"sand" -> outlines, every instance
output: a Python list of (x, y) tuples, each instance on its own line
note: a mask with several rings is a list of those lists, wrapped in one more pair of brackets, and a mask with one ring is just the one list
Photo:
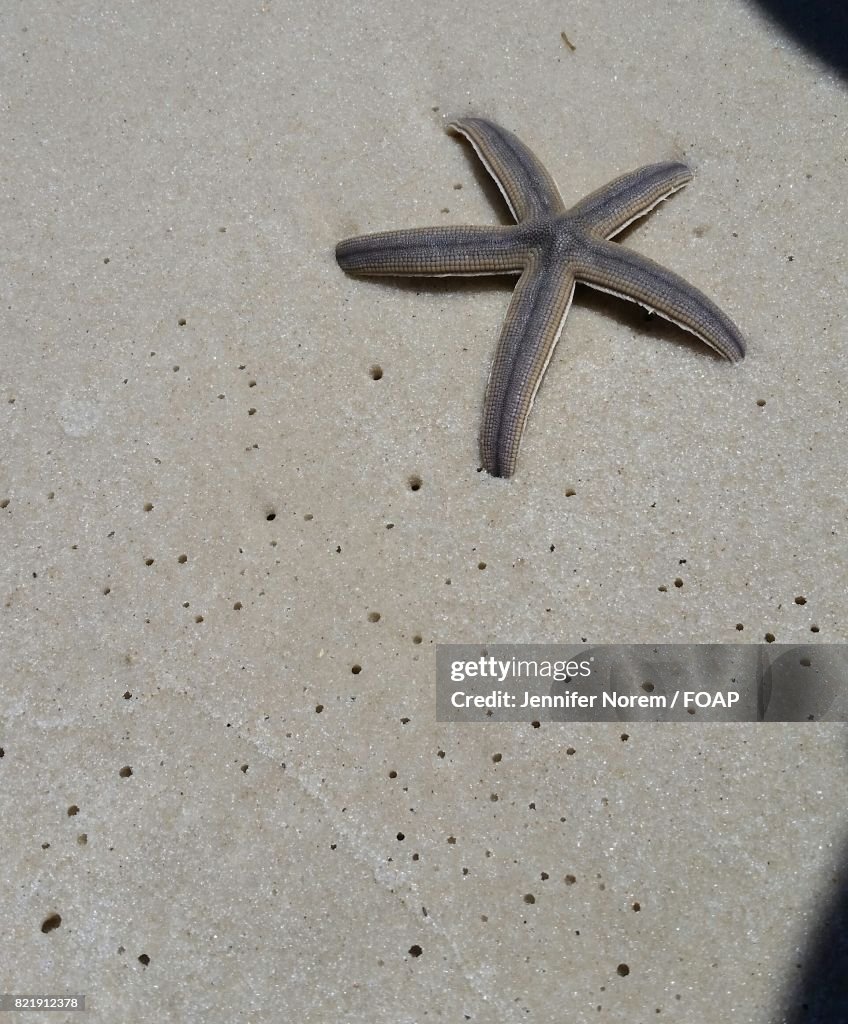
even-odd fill
[[(273, 0), (108, 5), (77, 1), (16, 7), (2, 15), (2, 216), (4, 247), (0, 345), (2, 604), (0, 611), (0, 799), (3, 809), (0, 987), (7, 992), (87, 993), (90, 1021), (518, 1022), (789, 1021), (787, 985), (809, 967), (808, 942), (842, 863), (846, 745), (842, 726), (452, 725), (435, 722), (435, 651), (438, 643), (846, 642), (845, 268), (845, 93), (836, 75), (750, 7), (732, 2), (569, 3), (289, 4)], [(443, 132), (450, 116), (487, 115), (519, 134), (548, 165), (568, 202), (640, 164), (685, 158), (697, 177), (622, 240), (699, 285), (739, 323), (750, 349), (739, 368), (636, 307), (581, 288), (533, 411), (514, 480), (479, 473), (477, 438), (484, 384), (512, 281), (367, 282), (343, 275), (332, 254), (341, 237), (388, 228), (507, 220), (501, 200), (467, 146)]]

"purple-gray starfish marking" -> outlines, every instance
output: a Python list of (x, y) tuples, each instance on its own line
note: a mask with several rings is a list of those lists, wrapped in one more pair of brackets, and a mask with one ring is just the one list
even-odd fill
[(486, 389), (480, 443), (483, 466), (491, 475), (509, 477), (515, 470), (521, 438), (535, 395), (563, 328), (577, 282), (638, 303), (694, 334), (730, 361), (741, 361), (746, 349), (739, 329), (709, 298), (673, 272), (609, 239), (692, 180), (692, 173), (684, 163), (668, 162), (646, 166), (616, 179), (566, 210), (554, 180), (536, 156), (513, 134), (490, 121), (472, 117), (450, 124), (449, 129), (466, 137), (501, 190), (517, 223), (513, 226), (448, 226), (383, 232), (344, 240), (336, 246), (337, 262), (347, 272), (372, 275), (417, 276), (520, 274), (504, 323)]

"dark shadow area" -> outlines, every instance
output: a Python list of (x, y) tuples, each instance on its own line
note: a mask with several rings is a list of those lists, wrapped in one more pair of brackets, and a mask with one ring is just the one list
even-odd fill
[[(798, 973), (785, 988), (782, 1003), (785, 1024), (848, 1024), (848, 839), (842, 846), (841, 866), (828, 895), (823, 898), (819, 918), (810, 930), (797, 965)], [(846, 791), (845, 781), (839, 778), (831, 783)], [(814, 657), (817, 647), (812, 646), (806, 649)], [(844, 684), (844, 674), (839, 683), (840, 691)], [(823, 653), (827, 658), (827, 647)]]
[(830, 903), (809, 937), (799, 961), (800, 975), (787, 987), (782, 1003), (786, 1015), (780, 1018), (787, 1024), (848, 1024), (848, 842), (843, 849), (841, 872), (837, 882), (835, 899)]
[(809, 52), (838, 72), (844, 78), (848, 78), (848, 3), (844, 0), (755, 0), (756, 4), (779, 29), (796, 40)]

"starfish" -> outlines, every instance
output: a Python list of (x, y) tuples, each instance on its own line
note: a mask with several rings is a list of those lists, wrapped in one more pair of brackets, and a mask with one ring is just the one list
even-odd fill
[(744, 339), (735, 324), (704, 294), (676, 274), (634, 251), (608, 240), (692, 180), (692, 171), (682, 162), (665, 162), (646, 166), (619, 177), (566, 210), (555, 181), (537, 157), (512, 133), (485, 118), (466, 118), (450, 124), (447, 130), (466, 137), (499, 187), (517, 224), (494, 226), (446, 226), (381, 232), (342, 240), (335, 249), (340, 268), (355, 274), (401, 276), (520, 275), (505, 319), (486, 388), (480, 444), (483, 467), (493, 476), (510, 477), (515, 471), (522, 434), (537, 391), (561, 333), (578, 282), (639, 304), (690, 332), (733, 363), (745, 357)]

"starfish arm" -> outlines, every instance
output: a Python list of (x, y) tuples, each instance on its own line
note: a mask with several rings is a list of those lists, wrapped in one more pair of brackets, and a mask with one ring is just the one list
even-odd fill
[(642, 255), (615, 243), (593, 240), (574, 266), (577, 280), (592, 287), (638, 303), (690, 332), (732, 362), (740, 361), (745, 356), (745, 344), (742, 334), (730, 318), (709, 298), (678, 275)]
[(692, 172), (685, 164), (678, 162), (665, 162), (645, 166), (618, 178), (592, 193), (569, 210), (569, 214), (577, 218), (588, 233), (597, 238), (608, 239), (614, 236), (635, 220), (647, 214), (662, 201), (692, 180)]
[(517, 273), (523, 269), (525, 257), (514, 236), (515, 229), (511, 227), (484, 226), (480, 227), (443, 226), (439, 227), (389, 231), (350, 238), (339, 242), (336, 247), (336, 259), (341, 268), (347, 272), (370, 275), (423, 276), (475, 275)]
[(575, 280), (569, 269), (561, 265), (543, 265), (534, 257), (522, 275), (514, 292), (502, 330), (486, 388), (480, 446), (484, 468), (493, 476), (510, 477), (515, 469), (522, 436), (537, 391), (561, 333), (574, 291)]
[(501, 190), (514, 217), (518, 221), (563, 213), (565, 208), (558, 189), (552, 177), (538, 158), (512, 133), (490, 121), (478, 118), (467, 118), (451, 123), (447, 130), (463, 135), (471, 144), (482, 162)]

